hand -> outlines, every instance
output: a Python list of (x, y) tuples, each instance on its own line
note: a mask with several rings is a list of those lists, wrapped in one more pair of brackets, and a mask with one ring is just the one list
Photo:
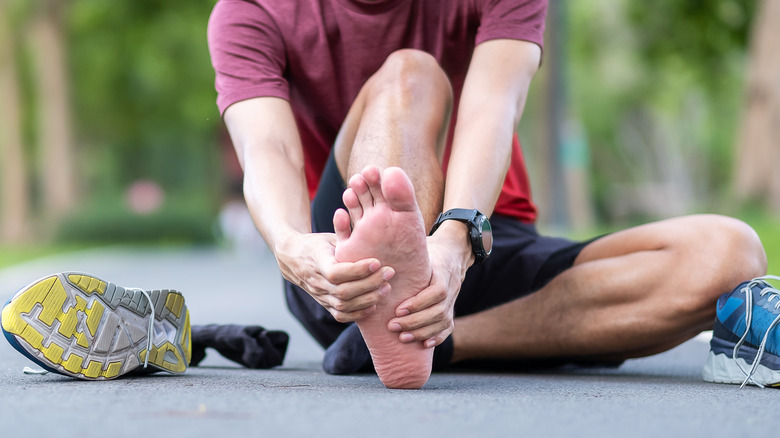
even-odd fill
[(317, 302), (328, 310), (338, 322), (349, 322), (361, 319), (375, 311), (378, 301), (390, 291), (389, 281), (394, 275), (394, 270), (389, 267), (382, 267), (377, 259), (365, 259), (353, 263), (337, 262), (334, 256), (336, 236), (330, 233), (295, 234), (276, 248), (275, 253), (280, 268), (284, 277), (309, 293)]
[(396, 317), (388, 321), (388, 330), (399, 333), (399, 340), (404, 343), (421, 342), (427, 348), (431, 348), (442, 343), (454, 330), (454, 305), (467, 270), (473, 259), (470, 248), (459, 243), (454, 245), (451, 240), (439, 237), (435, 236), (428, 237), (428, 249), (432, 272), (431, 284), (416, 295), (401, 303), (396, 310)]

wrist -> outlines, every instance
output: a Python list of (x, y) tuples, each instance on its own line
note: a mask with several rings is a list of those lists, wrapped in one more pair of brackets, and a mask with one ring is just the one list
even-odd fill
[(440, 214), (432, 229), (435, 231), (444, 223), (451, 221), (457, 221), (466, 225), (468, 238), (474, 258), (473, 263), (481, 263), (491, 254), (493, 241), (492, 234), (492, 228), (487, 217), (476, 209), (454, 208)]
[(468, 225), (462, 222), (449, 220), (441, 223), (432, 236), (433, 238), (449, 247), (453, 254), (465, 269), (473, 264), (475, 260), (469, 236), (469, 229)]
[(274, 244), (271, 248), (280, 271), (283, 277), (289, 281), (308, 291), (308, 289), (305, 285), (304, 277), (315, 268), (314, 264), (316, 263), (312, 257), (319, 251), (316, 246), (316, 239), (313, 240), (309, 237), (320, 236), (315, 234), (294, 231), (275, 236)]
[(296, 253), (300, 246), (299, 238), (303, 233), (292, 230), (289, 230), (285, 232), (280, 232), (275, 235), (272, 244), (269, 246), (277, 260)]

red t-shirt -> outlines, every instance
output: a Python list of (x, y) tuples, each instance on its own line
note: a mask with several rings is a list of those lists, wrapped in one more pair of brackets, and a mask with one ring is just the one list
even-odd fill
[[(392, 52), (404, 48), (412, 48), (424, 51), (434, 56), (451, 80), (457, 105), (474, 46), (490, 39), (512, 39), (527, 40), (542, 46), (547, 0), (288, 0), (219, 0), (210, 18), (208, 37), (212, 60), (216, 73), (217, 104), (221, 113), (233, 103), (254, 97), (271, 96), (288, 100), (293, 110), (304, 147), (305, 169), (310, 195), (314, 195), (325, 163), (346, 114), (362, 86)], [(513, 142), (512, 162), (494, 212), (533, 222), (536, 216), (536, 209), (531, 200), (529, 183), (520, 145), (515, 135)], [(451, 133), (445, 153), (445, 171), (451, 142)]]

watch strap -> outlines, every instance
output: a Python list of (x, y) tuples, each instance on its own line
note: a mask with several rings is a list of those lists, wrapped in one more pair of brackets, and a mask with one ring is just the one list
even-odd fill
[(476, 216), (481, 214), (477, 210), (473, 209), (458, 208), (454, 208), (449, 210), (445, 212), (440, 213), (436, 221), (433, 226), (429, 235), (432, 235), (439, 227), (444, 221), (449, 220), (456, 220), (462, 222), (469, 222), (473, 220)]

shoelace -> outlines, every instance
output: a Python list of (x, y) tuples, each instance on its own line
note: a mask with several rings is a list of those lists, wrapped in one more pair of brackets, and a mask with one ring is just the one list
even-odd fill
[[(147, 336), (147, 348), (143, 368), (146, 369), (148, 365), (148, 360), (153, 346), (153, 342), (155, 335), (154, 325), (155, 311), (155, 306), (148, 292), (139, 288), (126, 288), (127, 290), (140, 291), (147, 299), (151, 310), (151, 314)], [(49, 373), (49, 371), (42, 369), (34, 369), (26, 366), (22, 369), (24, 374), (33, 375), (44, 375)]]
[(148, 365), (148, 360), (152, 350), (154, 337), (155, 337), (154, 325), (155, 311), (155, 307), (151, 297), (148, 292), (142, 289), (138, 288), (126, 288), (129, 290), (138, 291), (142, 293), (147, 299), (151, 310), (151, 316), (149, 319), (149, 326), (147, 336), (147, 346), (143, 369), (146, 369)]
[(733, 353), (733, 358), (735, 362), (746, 377), (740, 387), (743, 388), (746, 384), (750, 382), (764, 389), (764, 386), (753, 378), (763, 356), (770, 331), (780, 322), (780, 314), (776, 317), (767, 329), (759, 346), (758, 351), (754, 359), (750, 370), (746, 371), (737, 360), (738, 351), (743, 344), (747, 337), (752, 323), (753, 305), (753, 300), (752, 287), (762, 285), (764, 286), (759, 294), (763, 296), (767, 294), (771, 294), (767, 303), (771, 303), (773, 299), (778, 298), (774, 309), (780, 309), (780, 290), (769, 285), (765, 280), (773, 280), (780, 281), (780, 277), (772, 275), (767, 275), (762, 277), (758, 277), (750, 281), (746, 286), (740, 290), (746, 294), (746, 327), (745, 332), (734, 348)]

